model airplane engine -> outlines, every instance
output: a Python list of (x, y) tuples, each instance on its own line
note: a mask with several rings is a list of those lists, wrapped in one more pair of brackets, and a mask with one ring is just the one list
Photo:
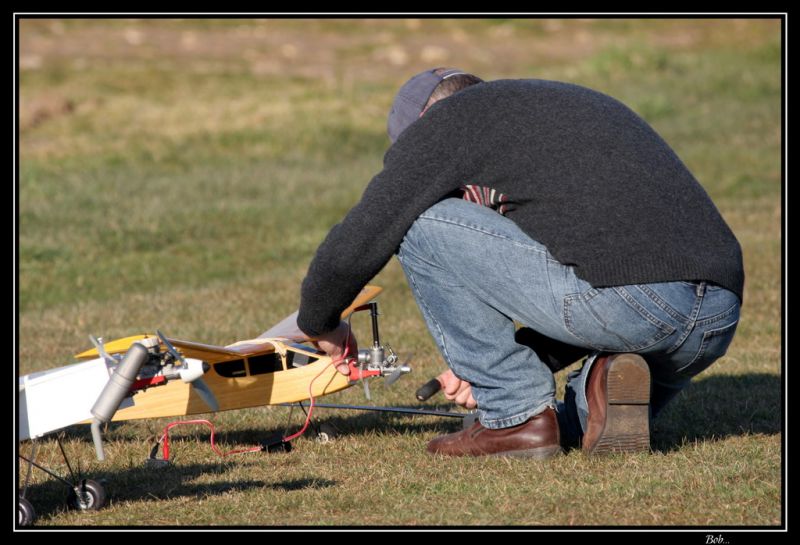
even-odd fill
[(371, 401), (370, 389), (367, 382), (362, 379), (377, 376), (387, 377), (385, 383), (389, 387), (402, 375), (411, 372), (411, 367), (407, 365), (398, 365), (398, 357), (389, 345), (381, 343), (378, 325), (377, 302), (372, 302), (355, 309), (357, 310), (369, 310), (371, 316), (373, 340), (372, 348), (366, 349), (360, 349), (357, 354), (356, 365), (350, 363), (350, 372), (351, 383), (361, 380), (364, 386), (365, 397)]
[(357, 361), (359, 365), (364, 366), (366, 370), (370, 371), (374, 370), (379, 371), (381, 376), (391, 376), (397, 373), (402, 374), (411, 372), (411, 368), (407, 365), (397, 365), (398, 357), (389, 345), (373, 345), (370, 349), (359, 349)]
[(148, 359), (149, 350), (138, 342), (131, 345), (120, 364), (116, 367), (109, 380), (91, 410), (94, 417), (91, 426), (92, 435), (98, 460), (103, 461), (104, 456), (100, 426), (110, 422), (125, 397), (129, 395), (132, 386), (144, 362)]

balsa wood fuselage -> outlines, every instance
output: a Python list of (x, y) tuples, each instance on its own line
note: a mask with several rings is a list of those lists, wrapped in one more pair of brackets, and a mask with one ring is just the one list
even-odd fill
[[(208, 363), (211, 368), (202, 378), (217, 398), (220, 411), (302, 401), (340, 391), (352, 385), (349, 378), (337, 372), (330, 357), (307, 345), (297, 344), (305, 339), (296, 337), (291, 339), (281, 338), (259, 338), (242, 341), (223, 347), (173, 339), (169, 341), (187, 358), (195, 358)], [(165, 385), (154, 386), (133, 395), (134, 405), (117, 411), (112, 421), (192, 415), (210, 412), (208, 407), (190, 385), (179, 380), (171, 380)], [(105, 343), (104, 348), (108, 354), (123, 354), (135, 341), (156, 335), (147, 334), (128, 337)], [(350, 307), (341, 314), (343, 318), (350, 315), (356, 308), (372, 300), (382, 289), (375, 286), (366, 286)], [(75, 355), (80, 360), (98, 358), (97, 348)]]
[[(337, 372), (328, 356), (316, 352), (313, 348), (286, 343), (277, 340), (260, 340), (260, 349), (251, 349), (235, 357), (230, 354), (221, 354), (210, 351), (188, 348), (179, 340), (170, 340), (186, 357), (202, 359), (210, 364), (211, 368), (202, 378), (217, 398), (220, 411), (299, 401), (334, 393), (350, 386), (348, 377)], [(210, 412), (208, 407), (190, 385), (179, 380), (173, 380), (165, 385), (152, 387), (133, 395), (134, 406), (118, 410), (113, 421), (190, 415)], [(129, 345), (145, 336), (137, 336), (117, 341), (117, 346)]]

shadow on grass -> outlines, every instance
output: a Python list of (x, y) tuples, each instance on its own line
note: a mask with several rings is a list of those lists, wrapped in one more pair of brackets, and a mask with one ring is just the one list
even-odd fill
[[(461, 429), (462, 419), (457, 417), (438, 417), (434, 415), (413, 415), (397, 413), (316, 407), (313, 413), (311, 423), (303, 436), (307, 439), (315, 439), (319, 430), (331, 436), (356, 436), (372, 434), (408, 434), (449, 431)], [(238, 429), (217, 430), (215, 440), (222, 450), (251, 445), (258, 445), (276, 438), (280, 434), (287, 436), (297, 433), (304, 425), (306, 414), (296, 408), (286, 407), (286, 417), (279, 417), (280, 427), (276, 427), (274, 418), (263, 427), (250, 427)], [(206, 443), (211, 439), (207, 429), (201, 426), (176, 428), (170, 432), (170, 442), (185, 440)], [(415, 408), (445, 412), (460, 412), (451, 404), (426, 404)], [(120, 426), (118, 434), (106, 436), (115, 441), (134, 440), (136, 434), (130, 435), (125, 428)], [(68, 435), (91, 443), (91, 435), (84, 430), (69, 430)]]
[[(81, 476), (99, 482), (104, 487), (108, 503), (150, 500), (165, 500), (183, 497), (201, 498), (254, 489), (271, 489), (281, 492), (291, 492), (309, 489), (321, 489), (336, 486), (337, 481), (313, 478), (288, 479), (269, 482), (258, 479), (237, 479), (233, 481), (217, 481), (198, 484), (190, 481), (205, 476), (224, 473), (240, 466), (240, 459), (217, 463), (199, 464), (178, 464), (156, 468), (145, 465), (121, 470), (115, 469), (95, 471)], [(25, 496), (34, 506), (37, 519), (69, 509), (67, 502), (68, 488), (64, 483), (51, 478), (46, 481), (29, 486)]]
[(779, 434), (782, 429), (782, 378), (776, 375), (751, 373), (737, 376), (712, 376), (694, 381), (666, 406), (653, 425), (653, 449), (664, 452), (678, 449), (683, 444), (696, 441), (717, 440), (732, 436), (755, 434)]
[(305, 478), (303, 479), (296, 479), (272, 484), (268, 486), (276, 490), (291, 491), (310, 489), (319, 489), (328, 488), (336, 485), (337, 482), (325, 479), (313, 479)]
[[(358, 411), (337, 409), (320, 409), (315, 415), (316, 424), (323, 427), (323, 431), (332, 428), (336, 435), (362, 435), (374, 433), (412, 434), (434, 432), (449, 432), (461, 429), (463, 420), (457, 417), (447, 416), (405, 414), (401, 413)], [(443, 412), (461, 412), (451, 404), (425, 404), (414, 408)]]
[[(219, 481), (201, 484), (190, 482), (199, 477), (224, 473), (241, 463), (241, 458), (233, 458), (216, 463), (198, 464), (182, 464), (179, 443), (186, 440), (207, 443), (210, 437), (204, 428), (173, 429), (169, 440), (177, 446), (171, 458), (175, 465), (159, 468), (152, 468), (145, 465), (123, 469), (93, 470), (81, 476), (103, 483), (108, 497), (113, 502), (172, 499), (178, 497), (199, 497), (222, 494), (232, 491), (267, 488), (285, 492), (334, 487), (338, 482), (313, 477), (269, 482), (262, 480)], [(420, 416), (382, 413), (343, 411), (326, 408), (314, 413), (313, 426), (305, 433), (308, 438), (315, 437), (315, 428), (336, 435), (363, 435), (371, 433), (389, 433), (410, 434), (434, 431), (451, 431), (450, 427), (460, 430), (461, 418), (442, 418), (437, 421), (420, 421)], [(49, 477), (46, 481), (30, 485), (25, 495), (34, 506), (38, 518), (66, 510), (67, 488), (65, 484)], [(301, 428), (306, 416), (296, 410), (287, 430), (264, 428), (249, 428), (218, 433), (215, 440), (222, 450), (244, 445), (257, 445), (281, 431), (293, 433)], [(112, 423), (105, 436), (116, 444), (131, 443), (131, 448), (141, 448), (141, 438), (127, 428), (125, 423)], [(65, 443), (75, 439), (91, 443), (91, 437), (88, 426), (77, 426), (64, 429), (58, 434)], [(452, 410), (452, 405), (426, 405), (426, 409), (445, 411)], [(46, 443), (39, 446), (52, 455), (58, 452), (55, 444)], [(74, 460), (73, 448), (67, 447), (67, 453), (80, 472), (81, 460)], [(61, 467), (55, 472), (70, 481), (69, 476)], [(22, 465), (20, 476), (23, 480), (27, 465)], [(24, 454), (29, 457), (31, 449), (25, 448)], [(268, 456), (284, 456), (283, 452)], [(146, 449), (142, 451), (143, 459), (147, 454)]]
[[(356, 436), (376, 434), (400, 434), (404, 435), (433, 432), (447, 432), (461, 429), (462, 417), (438, 417), (434, 415), (423, 415), (323, 407), (316, 407), (313, 412), (311, 423), (303, 436), (308, 439), (314, 439), (318, 431), (324, 432), (331, 436)], [(247, 428), (218, 432), (216, 438), (217, 443), (227, 445), (255, 445), (274, 437), (278, 433), (282, 433), (286, 436), (297, 433), (303, 426), (307, 414), (296, 408), (286, 406), (286, 417), (279, 429), (275, 427), (274, 421), (261, 428)], [(171, 440), (185, 439), (205, 442), (209, 441), (209, 435), (204, 428), (174, 429), (170, 434)], [(457, 413), (461, 410), (451, 404), (421, 404), (410, 408)]]

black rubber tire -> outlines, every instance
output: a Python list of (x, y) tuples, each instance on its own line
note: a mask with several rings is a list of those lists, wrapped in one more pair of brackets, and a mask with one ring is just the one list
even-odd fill
[(338, 436), (339, 432), (333, 425), (325, 423), (321, 423), (318, 427), (317, 439), (319, 442), (326, 443), (333, 440)]
[(18, 501), (18, 524), (20, 527), (25, 526), (30, 526), (36, 518), (35, 511), (32, 505), (26, 498), (19, 496)]
[(99, 510), (106, 504), (106, 496), (105, 491), (102, 485), (95, 481), (86, 479), (77, 486), (70, 490), (68, 497), (68, 503), (70, 507), (80, 510)]

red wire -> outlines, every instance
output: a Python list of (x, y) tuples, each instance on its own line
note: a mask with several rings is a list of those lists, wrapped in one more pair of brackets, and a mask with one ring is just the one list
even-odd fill
[[(260, 446), (228, 451), (224, 453), (218, 449), (215, 443), (215, 429), (213, 425), (210, 421), (202, 419), (195, 420), (178, 421), (170, 423), (166, 426), (162, 435), (163, 443), (163, 460), (169, 460), (168, 431), (174, 427), (182, 425), (206, 425), (211, 431), (210, 441), (212, 450), (221, 457), (224, 457), (235, 454), (261, 451), (262, 447)], [(308, 427), (310, 422), (314, 407), (315, 400), (312, 392), (313, 384), (331, 365), (337, 366), (341, 363), (346, 361), (349, 351), (350, 330), (348, 333), (345, 343), (345, 348), (341, 358), (333, 360), (320, 371), (309, 383), (309, 396), (310, 404), (304, 425), (300, 431), (288, 437), (283, 437), (283, 442), (288, 442), (304, 434)]]
[(211, 431), (210, 441), (212, 450), (221, 457), (225, 457), (234, 454), (259, 451), (261, 450), (261, 446), (244, 449), (232, 450), (224, 453), (215, 445), (215, 430), (214, 426), (210, 421), (201, 419), (196, 420), (180, 421), (172, 422), (165, 427), (162, 437), (163, 437), (163, 460), (169, 460), (169, 454), (168, 431), (174, 427), (182, 425), (195, 425), (199, 424), (206, 425)]
[(288, 442), (304, 434), (309, 425), (314, 407), (315, 400), (312, 391), (313, 383), (332, 365), (338, 365), (341, 363), (346, 361), (349, 350), (349, 340), (350, 334), (348, 331), (348, 336), (345, 343), (345, 349), (341, 358), (335, 361), (332, 361), (321, 370), (319, 374), (312, 379), (309, 384), (309, 396), (310, 404), (304, 425), (300, 431), (288, 437), (283, 438), (283, 442)]

